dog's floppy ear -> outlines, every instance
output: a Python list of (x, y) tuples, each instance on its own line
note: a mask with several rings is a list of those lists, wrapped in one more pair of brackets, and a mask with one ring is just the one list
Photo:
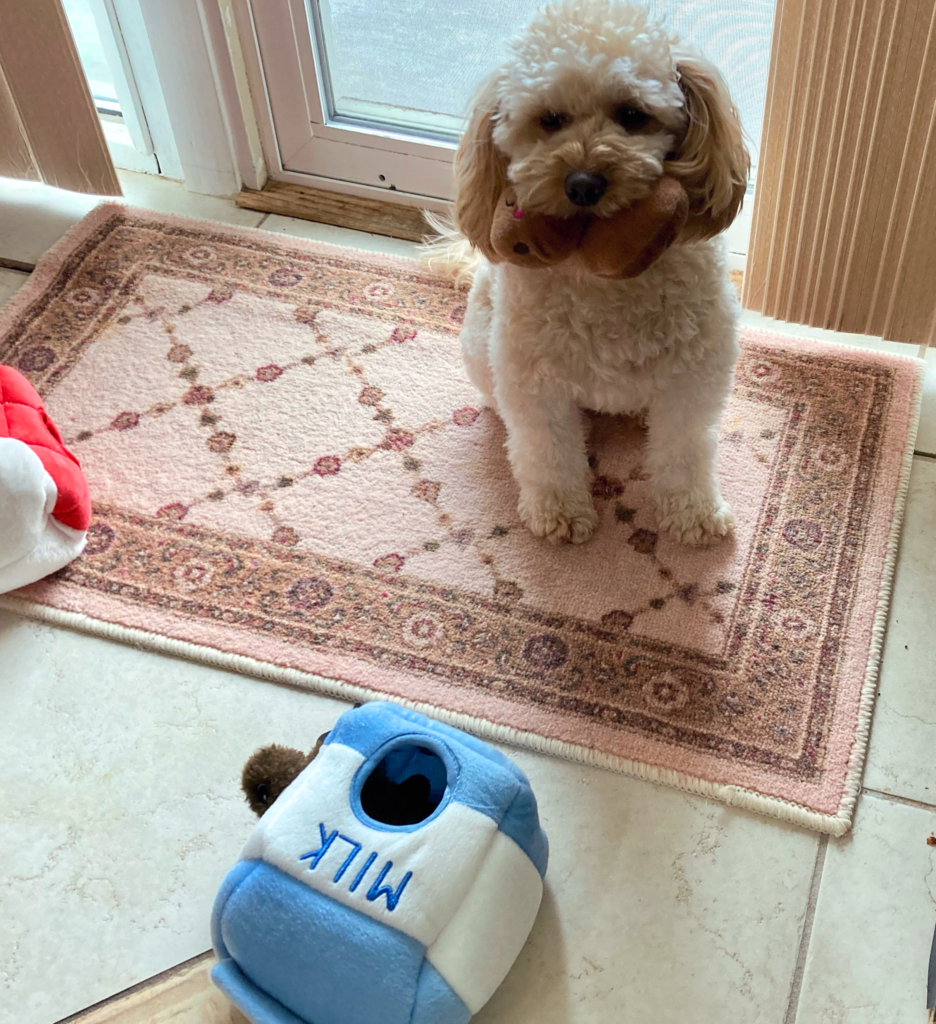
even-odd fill
[(455, 217), (457, 226), (461, 233), (492, 262), (500, 262), (491, 242), (491, 232), (495, 211), (501, 194), (507, 184), (507, 159), (497, 148), (493, 139), (493, 131), (497, 114), (497, 75), (492, 75), (484, 84), (478, 94), (465, 132), (455, 158), (455, 172), (456, 190)]
[(678, 81), (685, 100), (689, 123), (673, 159), (667, 162), (665, 171), (681, 181), (687, 192), (690, 203), (688, 220), (680, 236), (681, 241), (701, 240), (713, 237), (728, 227), (738, 214), (745, 194), (750, 163), (739, 114), (731, 99), (725, 81), (716, 67), (701, 57), (688, 56), (677, 61)]

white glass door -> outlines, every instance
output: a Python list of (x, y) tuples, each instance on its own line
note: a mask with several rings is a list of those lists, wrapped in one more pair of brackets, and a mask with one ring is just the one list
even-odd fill
[[(509, 39), (527, 22), (542, 0), (467, 0), (463, 4), (428, 0), (243, 0), (252, 10), (282, 169), (275, 176), (298, 181), (304, 174), (377, 189), (392, 189), (416, 196), (451, 198), (450, 162), (473, 91), (483, 76), (503, 59)], [(755, 166), (764, 108), (776, 0), (649, 0), (648, 7), (678, 34), (716, 62), (724, 72), (751, 140)]]

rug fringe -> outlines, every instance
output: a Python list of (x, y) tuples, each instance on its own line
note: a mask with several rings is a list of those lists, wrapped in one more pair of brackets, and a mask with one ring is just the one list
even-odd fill
[(83, 614), (55, 608), (8, 594), (0, 596), (0, 608), (45, 622), (161, 654), (177, 657), (252, 677), (292, 686), (349, 702), (388, 701), (407, 707), (484, 739), (561, 758), (569, 761), (602, 768), (719, 801), (729, 806), (752, 811), (819, 832), (841, 837), (848, 830), (852, 821), (849, 814), (826, 815), (778, 798), (769, 797), (746, 788), (712, 782), (679, 772), (620, 757), (471, 716), (344, 682), (126, 626), (95, 619)]

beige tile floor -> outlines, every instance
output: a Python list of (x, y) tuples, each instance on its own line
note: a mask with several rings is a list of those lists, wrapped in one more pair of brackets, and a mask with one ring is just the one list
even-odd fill
[[(510, 752), (533, 780), (554, 848), (543, 909), (517, 965), (478, 1019), (485, 1024), (635, 1024), (690, 1020), (708, 1024), (906, 1024), (925, 1021), (925, 971), (936, 913), (936, 851), (925, 839), (936, 826), (936, 661), (936, 359), (932, 355), (882, 671), (864, 793), (853, 833), (837, 841), (622, 776), (520, 751)], [(306, 747), (344, 708), (335, 701), (0, 614), (0, 1024), (53, 1024), (208, 949), (207, 919), (214, 892), (251, 826), (236, 785), (240, 767), (253, 748), (272, 740)], [(189, 194), (176, 183), (129, 173), (123, 177), (128, 202), (142, 206), (395, 253), (412, 253), (410, 244), (238, 209), (228, 200)], [(94, 204), (94, 200), (0, 179), (0, 256), (31, 263)], [(202, 992), (185, 1012), (157, 1019), (228, 1024), (217, 1001)], [(0, 303), (21, 286), (27, 275), (0, 269)], [(853, 344), (894, 348), (878, 339), (824, 335)], [(780, 326), (748, 313), (747, 322), (776, 329)]]

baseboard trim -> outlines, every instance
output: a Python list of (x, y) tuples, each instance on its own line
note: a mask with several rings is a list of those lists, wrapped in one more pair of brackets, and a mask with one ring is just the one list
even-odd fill
[(244, 189), (234, 198), (239, 207), (304, 219), (396, 238), (419, 242), (431, 233), (419, 209), (390, 202), (316, 189), (301, 185), (270, 180), (262, 190)]

